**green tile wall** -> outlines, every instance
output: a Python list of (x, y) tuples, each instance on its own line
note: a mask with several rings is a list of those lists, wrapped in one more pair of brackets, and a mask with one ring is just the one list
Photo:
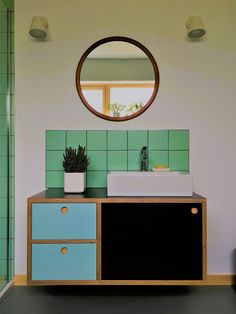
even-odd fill
[(156, 165), (164, 165), (175, 171), (189, 171), (189, 130), (126, 130), (122, 131), (110, 130), (101, 130), (97, 131), (93, 130), (47, 130), (45, 135), (46, 181), (46, 188), (63, 188), (64, 184), (64, 174), (62, 165), (63, 155), (65, 148), (70, 146), (76, 148), (80, 145), (86, 146), (87, 153), (91, 160), (87, 173), (87, 187), (107, 187), (106, 175), (108, 171), (140, 171), (140, 151), (143, 146), (148, 146), (149, 152), (149, 171)]
[[(15, 158), (14, 143), (14, 12), (7, 12), (1, 0), (0, 1), (0, 274), (7, 274), (8, 270), (10, 275), (8, 279), (13, 279), (14, 273), (14, 185), (15, 171), (14, 162)], [(8, 96), (10, 100), (10, 114), (7, 109), (7, 100)], [(8, 126), (8, 120), (10, 120), (10, 124)], [(10, 260), (7, 260), (8, 256)]]

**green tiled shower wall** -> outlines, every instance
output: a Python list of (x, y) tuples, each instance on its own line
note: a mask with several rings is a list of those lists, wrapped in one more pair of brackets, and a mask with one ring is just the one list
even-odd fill
[(14, 24), (14, 12), (7, 10), (6, 6), (0, 1), (0, 277), (4, 277), (9, 271), (9, 276), (6, 280), (13, 279), (14, 273), (14, 175), (15, 177), (14, 170)]
[(87, 172), (87, 187), (107, 187), (106, 175), (108, 171), (140, 171), (140, 151), (143, 146), (148, 146), (149, 154), (149, 170), (156, 165), (163, 165), (168, 166), (171, 170), (189, 172), (189, 130), (127, 130), (123, 131), (111, 130), (46, 130), (46, 144), (46, 188), (60, 188), (64, 186), (64, 174), (62, 164), (64, 151), (66, 147), (73, 147), (77, 149), (78, 145), (86, 146), (87, 154), (91, 159)]

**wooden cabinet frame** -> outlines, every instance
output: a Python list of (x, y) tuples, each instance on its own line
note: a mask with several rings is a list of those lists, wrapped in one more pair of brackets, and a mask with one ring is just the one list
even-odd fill
[[(97, 198), (96, 193), (90, 192), (82, 198), (78, 195), (65, 195), (65, 197), (61, 196), (62, 191), (57, 196), (57, 194), (47, 197), (46, 190), (28, 199), (28, 217), (27, 240), (27, 281), (28, 285), (202, 285), (206, 279), (207, 271), (207, 252), (206, 243), (207, 239), (206, 226), (206, 199), (200, 196), (195, 194), (191, 197), (106, 197), (106, 192), (101, 193), (105, 195)], [(202, 263), (203, 275), (202, 280), (101, 280), (102, 276), (101, 271), (102, 267), (102, 252), (101, 248), (102, 242), (102, 223), (101, 219), (102, 203), (184, 203), (202, 203)], [(55, 243), (97, 243), (97, 280), (32, 280), (32, 243), (47, 243)], [(96, 203), (97, 218), (97, 240), (32, 240), (32, 203), (66, 203)]]

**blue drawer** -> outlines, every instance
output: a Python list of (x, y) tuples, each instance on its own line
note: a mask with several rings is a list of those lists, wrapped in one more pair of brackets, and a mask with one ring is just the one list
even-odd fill
[(32, 203), (32, 239), (96, 239), (96, 203)]
[[(32, 244), (32, 280), (96, 280), (96, 244), (92, 243), (86, 244), (87, 243), (75, 244), (66, 244)], [(66, 252), (66, 255), (63, 250), (63, 248)]]

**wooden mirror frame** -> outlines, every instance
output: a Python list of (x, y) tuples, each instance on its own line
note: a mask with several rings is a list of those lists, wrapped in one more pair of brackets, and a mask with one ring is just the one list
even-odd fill
[[(129, 120), (135, 118), (140, 115), (147, 110), (154, 100), (156, 96), (158, 91), (160, 78), (159, 77), (159, 70), (156, 62), (154, 58), (148, 49), (136, 40), (130, 38), (119, 36), (111, 36), (113, 37), (108, 37), (100, 40), (91, 45), (84, 53), (81, 58), (78, 64), (76, 72), (76, 86), (79, 96), (83, 103), (87, 108), (90, 112), (103, 119), (113, 121), (124, 121)], [(122, 117), (115, 117), (109, 116), (99, 112), (92, 107), (87, 101), (83, 94), (80, 82), (81, 72), (84, 63), (88, 55), (96, 48), (105, 43), (112, 42), (117, 41), (126, 42), (134, 45), (142, 50), (148, 57), (152, 64), (154, 72), (155, 80), (154, 89), (152, 94), (148, 102), (138, 111), (130, 115)]]

